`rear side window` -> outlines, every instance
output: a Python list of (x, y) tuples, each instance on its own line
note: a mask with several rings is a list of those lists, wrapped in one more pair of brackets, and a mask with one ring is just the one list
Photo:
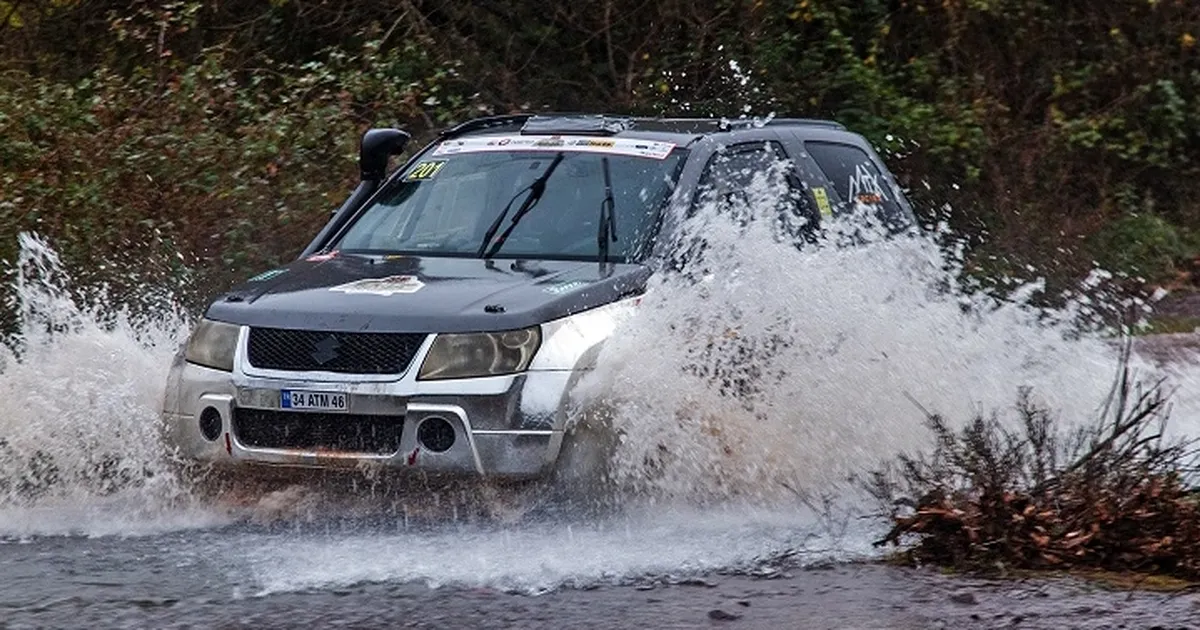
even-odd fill
[(865, 151), (852, 145), (838, 143), (809, 141), (805, 143), (805, 148), (835, 189), (842, 201), (851, 207), (860, 203), (877, 209), (881, 218), (894, 225), (908, 223), (906, 214), (896, 198), (894, 192), (875, 163)]
[[(815, 228), (817, 221), (816, 213), (803, 192), (803, 187), (782, 146), (776, 142), (766, 141), (734, 145), (714, 155), (709, 161), (701, 178), (696, 200), (697, 204), (715, 203), (720, 211), (734, 216), (743, 221), (751, 219), (753, 215), (773, 215), (777, 226), (794, 237)], [(769, 195), (766, 199), (756, 199), (754, 186), (756, 179), (767, 182), (771, 189), (763, 191)], [(767, 202), (774, 208), (762, 207)]]
[(765, 173), (774, 166), (787, 158), (781, 146), (773, 142), (763, 142), (736, 145), (713, 156), (707, 165), (701, 181), (701, 194), (726, 193), (744, 191), (751, 185), (756, 174)]

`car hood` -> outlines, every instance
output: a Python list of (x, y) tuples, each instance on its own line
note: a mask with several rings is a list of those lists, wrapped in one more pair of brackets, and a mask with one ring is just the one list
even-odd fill
[(643, 292), (652, 270), (641, 264), (606, 264), (559, 261), (390, 256), (335, 255), (310, 257), (253, 278), (216, 299), (205, 313), (208, 318), (241, 325), (313, 330), (390, 332), (473, 332), (507, 330), (539, 324)]

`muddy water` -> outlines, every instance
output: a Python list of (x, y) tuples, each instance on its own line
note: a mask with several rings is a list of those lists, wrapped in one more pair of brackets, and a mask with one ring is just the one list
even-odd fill
[(791, 568), (777, 563), (757, 576), (711, 573), (704, 576), (646, 575), (621, 586), (603, 582), (539, 594), (520, 594), (489, 587), (448, 586), (434, 589), (418, 582), (378, 582), (264, 593), (246, 568), (244, 554), (256, 552), (256, 535), (217, 530), (131, 539), (60, 538), (0, 546), (4, 588), (0, 590), (0, 626), (11, 628), (282, 628), (305, 627), (520, 628), (602, 627), (607, 628), (694, 628), (698, 627), (912, 629), (943, 628), (1200, 628), (1200, 595), (1114, 592), (1072, 580), (998, 582), (946, 577), (933, 572), (860, 564), (834, 564), (819, 568)]
[[(24, 241), (16, 283), (23, 328), (0, 352), (0, 627), (293, 627), (301, 624), (438, 627), (836, 627), (840, 628), (1200, 626), (1191, 596), (1116, 595), (1069, 582), (988, 584), (859, 563), (879, 557), (872, 545), (883, 527), (843, 477), (928, 442), (912, 399), (951, 418), (964, 419), (980, 409), (1008, 409), (1022, 385), (1069, 423), (1089, 419), (1109, 392), (1117, 351), (1106, 332), (1088, 325), (1103, 309), (1082, 298), (1053, 313), (1034, 308), (1021, 296), (999, 303), (958, 284), (954, 257), (925, 245), (893, 240), (850, 251), (800, 254), (765, 236), (704, 225), (711, 249), (689, 282), (657, 281), (581, 391), (604, 402), (627, 439), (615, 456), (615, 478), (631, 499), (615, 514), (597, 519), (543, 505), (535, 493), (476, 519), (468, 501), (419, 493), (384, 500), (369, 487), (331, 497), (308, 487), (211, 498), (173, 477), (170, 457), (154, 430), (165, 370), (191, 323), (169, 305), (131, 315), (71, 295), (51, 249), (33, 239)], [(1138, 369), (1166, 376), (1177, 389), (1174, 431), (1200, 434), (1200, 369), (1185, 343), (1135, 359)], [(815, 511), (808, 506), (816, 494), (832, 495), (833, 508)], [(718, 385), (734, 380), (733, 396)]]

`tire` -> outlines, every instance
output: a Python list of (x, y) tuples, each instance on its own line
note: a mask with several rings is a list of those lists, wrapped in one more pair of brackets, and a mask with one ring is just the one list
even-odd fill
[(618, 442), (618, 436), (604, 416), (595, 412), (589, 412), (577, 421), (570, 424), (564, 432), (562, 446), (550, 477), (551, 495), (561, 506), (575, 512), (609, 511), (617, 504), (617, 489), (612, 477), (613, 458)]

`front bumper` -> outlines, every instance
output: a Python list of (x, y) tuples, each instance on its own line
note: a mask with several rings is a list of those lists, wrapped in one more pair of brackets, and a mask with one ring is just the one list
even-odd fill
[[(167, 440), (182, 458), (225, 466), (264, 465), (317, 468), (378, 467), (438, 473), (519, 479), (542, 476), (553, 465), (561, 444), (571, 385), (581, 372), (571, 369), (543, 369), (507, 376), (428, 382), (416, 381), (409, 373), (393, 381), (365, 381), (342, 375), (305, 373), (275, 374), (257, 373), (237, 359), (232, 374), (192, 364), (177, 356), (169, 377), (163, 413)], [(240, 411), (253, 410), (260, 416), (285, 417), (294, 422), (303, 422), (306, 415), (337, 419), (336, 415), (281, 409), (281, 391), (288, 389), (344, 393), (347, 397), (347, 415), (400, 424), (396, 450), (364, 449), (358, 452), (319, 447), (301, 448), (262, 446), (238, 421)], [(425, 447), (418, 439), (418, 427), (429, 418), (442, 418), (453, 428), (454, 438), (449, 447), (439, 452)], [(200, 419), (208, 414), (207, 437)], [(412, 363), (418, 366), (426, 347)], [(220, 419), (214, 432), (214, 411)]]
[[(470, 475), (504, 479), (530, 479), (550, 472), (558, 458), (569, 413), (576, 403), (570, 395), (578, 379), (593, 367), (602, 346), (619, 324), (630, 316), (641, 299), (635, 296), (542, 324), (542, 345), (527, 371), (516, 375), (420, 382), (415, 377), (435, 338), (429, 334), (403, 375), (353, 375), (322, 372), (292, 372), (255, 369), (246, 358), (249, 327), (242, 327), (231, 373), (187, 363), (180, 352), (171, 368), (164, 398), (164, 436), (182, 458), (226, 466), (263, 465), (317, 468), (377, 467), (451, 475)], [(347, 396), (347, 410), (374, 430), (384, 426), (392, 440), (385, 452), (338, 448), (271, 448), (239, 431), (239, 411), (248, 410), (259, 417), (285, 413), (293, 421), (303, 420), (306, 412), (281, 410), (281, 391), (288, 389), (343, 393)], [(419, 426), (435, 417), (443, 418), (453, 430), (453, 444), (443, 450), (430, 449), (418, 438)], [(207, 438), (200, 426), (206, 410), (210, 421), (219, 414), (219, 424), (209, 423)]]

